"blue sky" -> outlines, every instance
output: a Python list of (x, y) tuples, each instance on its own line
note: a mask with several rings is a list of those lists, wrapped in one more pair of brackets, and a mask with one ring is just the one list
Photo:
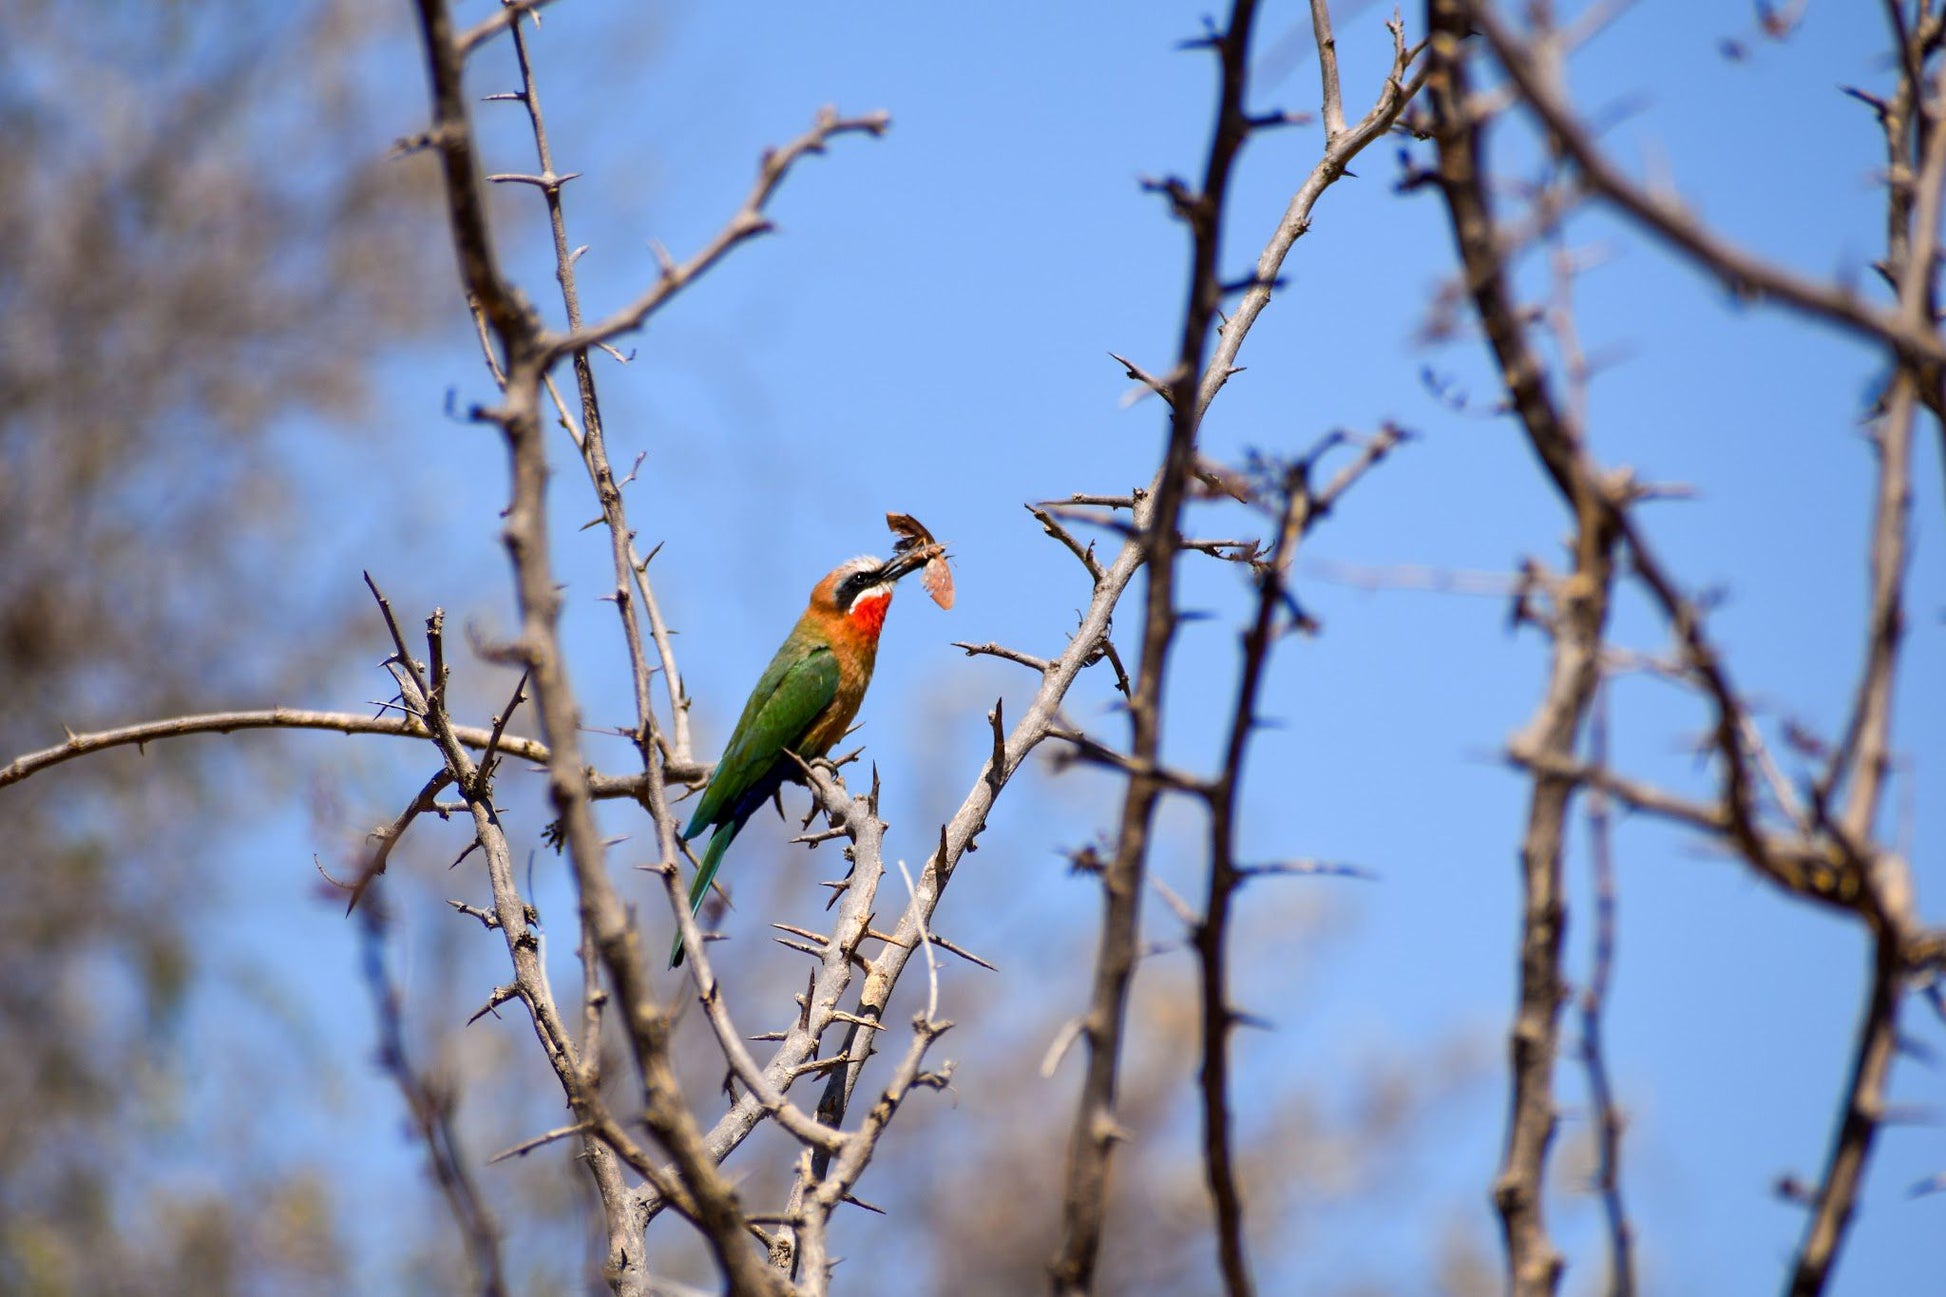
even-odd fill
[[(707, 756), (819, 575), (845, 556), (885, 549), (884, 511), (911, 511), (954, 544), (961, 602), (945, 615), (908, 590), (893, 613), (861, 735), (887, 778), (894, 851), (915, 859), (978, 773), (992, 698), (1025, 699), (1026, 673), (959, 654), (952, 639), (1056, 652), (1086, 594), (1079, 568), (1040, 534), (1021, 502), (1145, 482), (1165, 432), (1158, 402), (1129, 406), (1110, 349), (1163, 369), (1179, 324), (1185, 241), (1138, 178), (1198, 168), (1213, 85), (1207, 59), (1173, 50), (1201, 13), (1178, 5), (637, 7), (578, 0), (551, 8), (535, 46), (560, 167), (585, 173), (567, 192), (589, 314), (626, 302), (654, 273), (651, 238), (683, 256), (740, 201), (760, 150), (801, 130), (821, 104), (893, 114), (884, 140), (844, 139), (794, 173), (773, 208), (780, 235), (740, 251), (599, 370), (615, 461), (647, 455), (630, 499), (680, 651)], [(1492, 1066), (1448, 1108), (1400, 1204), (1294, 1263), (1262, 1256), (1266, 1279), (1307, 1286), (1359, 1266), (1412, 1288), (1450, 1204), (1492, 1249), (1487, 1197), (1504, 1104), (1499, 1040), (1511, 1003), (1521, 781), (1495, 758), (1540, 694), (1542, 645), (1506, 632), (1504, 602), (1460, 595), (1355, 589), (1318, 576), (1325, 564), (1509, 572), (1525, 554), (1554, 560), (1566, 522), (1510, 421), (1441, 405), (1418, 378), (1429, 365), (1486, 407), (1498, 395), (1476, 339), (1426, 345), (1420, 326), (1452, 258), (1436, 197), (1395, 194), (1396, 147), (1388, 141), (1327, 196), (1205, 428), (1212, 454), (1300, 451), (1328, 430), (1397, 421), (1419, 437), (1358, 487), (1311, 544), (1301, 594), (1325, 632), (1280, 650), (1245, 793), (1247, 855), (1351, 859), (1379, 872), (1377, 884), (1293, 881), (1310, 899), (1249, 897), (1241, 1001), (1282, 1024), (1237, 1044), (1247, 1082), (1344, 1074), (1361, 1049), (1428, 1050), (1455, 1034), (1480, 1041)], [(1575, 242), (1606, 254), (1578, 285), (1583, 339), (1616, 359), (1593, 388), (1594, 445), (1652, 479), (1693, 483), (1697, 501), (1656, 506), (1651, 530), (1686, 583), (1729, 592), (1713, 624), (1747, 693), (1826, 734), (1841, 723), (1858, 656), (1869, 455), (1858, 428), (1875, 361), (1852, 343), (1770, 312), (1744, 309), (1613, 222), (1595, 215), (1574, 224)], [(1617, 835), (1622, 928), (1608, 1049), (1630, 1125), (1623, 1170), (1653, 1291), (1711, 1294), (1773, 1291), (1802, 1219), (1768, 1185), (1820, 1170), (1862, 990), (1865, 948), (1854, 928), (1791, 903), (1681, 835), (1632, 820)], [(1813, 5), (1793, 39), (1726, 62), (1716, 42), (1750, 27), (1744, 7), (1640, 3), (1574, 61), (1577, 101), (1632, 111), (1608, 139), (1627, 166), (1666, 174), (1716, 228), (1809, 274), (1857, 274), (1879, 248), (1878, 137), (1868, 114), (1834, 87), (1883, 82), (1881, 26), (1870, 15)], [(449, 330), (387, 368), (377, 423), (390, 461), (437, 465), (439, 492), (415, 494), (408, 552), (362, 549), (355, 523), (319, 536), (304, 569), (336, 591), (369, 566), (403, 608), (441, 602), (490, 628), (510, 623), (497, 530), (505, 467), (490, 434), (444, 416), (445, 392), (487, 393), (457, 297)], [(1083, 1003), (1097, 903), (1058, 854), (1108, 827), (1109, 785), (1035, 766), (993, 818), (1005, 849), (975, 855), (940, 910), (940, 928), (1011, 950), (1034, 940), (1070, 951), (1045, 977), (1018, 958), (986, 994), (1031, 1007)], [(1919, 461), (1913, 609), (1898, 734), (1922, 911), (1940, 889), (1941, 647), (1940, 463), (1930, 431)], [(1907, 1125), (1884, 1133), (1835, 1292), (1944, 1292), (1936, 1260), (1944, 1199), (1905, 1201), (1906, 1186), (1946, 1167), (1938, 1128)], [(566, 460), (554, 496), (579, 691), (591, 725), (627, 720), (630, 706), (599, 533), (574, 530), (594, 509)], [(1172, 684), (1171, 757), (1205, 767), (1218, 751), (1245, 589), (1235, 569), (1191, 561), (1184, 600), (1216, 615), (1186, 630)], [(349, 969), (356, 935), (306, 899), (315, 831), (296, 818), (279, 824), (275, 867), (243, 870), (230, 902), (253, 921), (239, 959), (295, 949)], [(1704, 713), (1661, 683), (1617, 684), (1614, 750), (1623, 769), (1692, 790), (1702, 774), (1683, 747)], [(1233, 196), (1228, 265), (1251, 261), (1320, 144), (1310, 125), (1253, 142)], [(1254, 106), (1315, 109), (1316, 71), (1302, 9), (1285, 3), (1263, 17)], [(1389, 47), (1377, 5), (1339, 19), (1348, 112), (1362, 112)], [(294, 453), (321, 467), (315, 505), (359, 510), (355, 458), (294, 430)], [(1601, 1267), (1591, 1200), (1565, 1193), (1555, 1216), (1581, 1292)], [(531, 295), (548, 301), (552, 258), (531, 211), (499, 232)], [(364, 756), (353, 789), (377, 822), (417, 785), (392, 754)], [(1197, 888), (1196, 818), (1175, 809), (1155, 869), (1181, 892)], [(526, 169), (516, 108), (482, 107), (490, 168)], [(370, 1048), (362, 1003), (310, 988), (348, 1058)], [(383, 1121), (336, 1155), (399, 1172), (416, 1164)], [(356, 706), (381, 688), (362, 662), (306, 702)], [(1119, 738), (1105, 679), (1072, 695), (1071, 715)], [(1940, 1073), (1907, 1059), (1893, 1084), (1896, 1101), (1936, 1105)], [(1569, 969), (1586, 969), (1585, 857), (1575, 857)], [(416, 60), (397, 59), (398, 135), (423, 114)], [(1663, 647), (1656, 620), (1631, 599), (1616, 628), (1634, 648)], [(498, 48), (475, 61), (479, 94), (510, 86), (511, 57)], [(733, 921), (753, 929), (804, 897), (743, 899)], [(356, 1064), (341, 1064), (359, 1105), (389, 1100)], [(1282, 931), (1292, 905), (1321, 905), (1325, 930)], [(1209, 508), (1192, 526), (1232, 535), (1246, 516)], [(1073, 1060), (1032, 1102), (1070, 1104)], [(1939, 1048), (1941, 1025), (1913, 1011), (1908, 1030)], [(1578, 1069), (1562, 1067), (1563, 1103), (1581, 1103)], [(328, 1116), (314, 1138), (328, 1146), (352, 1120)], [(1152, 904), (1149, 931), (1167, 937), (1174, 920)], [(753, 830), (737, 854), (776, 850)]]

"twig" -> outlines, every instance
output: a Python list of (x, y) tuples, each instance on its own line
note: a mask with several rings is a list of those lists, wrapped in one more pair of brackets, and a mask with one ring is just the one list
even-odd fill
[[(1576, 520), (1574, 570), (1558, 599), (1549, 674), (1544, 697), (1514, 748), (1570, 763), (1601, 677), (1601, 644), (1611, 600), (1615, 552), (1623, 530), (1581, 451), (1580, 433), (1556, 406), (1511, 295), (1480, 169), (1479, 114), (1469, 95), (1461, 47), (1466, 22), (1454, 0), (1431, 0), (1430, 96), (1438, 151), (1438, 179), (1472, 300), (1499, 364), (1521, 426)], [(1509, 1289), (1517, 1297), (1548, 1297), (1557, 1290), (1563, 1263), (1543, 1219), (1546, 1159), (1556, 1126), (1553, 1074), (1559, 1048), (1559, 1009), (1566, 991), (1560, 965), (1565, 908), (1562, 874), (1565, 820), (1575, 784), (1557, 775), (1536, 773), (1522, 846), (1523, 906), (1518, 1003), (1510, 1040), (1512, 1091), (1506, 1146), (1493, 1190), (1506, 1252)]]
[(713, 238), (685, 262), (665, 262), (659, 279), (632, 303), (601, 322), (547, 339), (549, 358), (581, 352), (640, 327), (658, 309), (743, 242), (767, 232), (773, 227), (764, 214), (769, 202), (795, 163), (807, 154), (822, 153), (831, 139), (847, 134), (882, 135), (890, 126), (890, 116), (881, 111), (847, 119), (832, 108), (822, 109), (810, 129), (784, 145), (766, 152), (760, 164), (758, 175), (740, 208)]
[(601, 955), (642, 1087), (642, 1121), (674, 1159), (696, 1219), (728, 1281), (740, 1291), (757, 1294), (776, 1291), (774, 1279), (748, 1244), (748, 1230), (733, 1190), (714, 1166), (676, 1079), (668, 1048), (672, 1025), (648, 981), (641, 939), (607, 872), (602, 839), (593, 815), (591, 783), (580, 755), (579, 712), (558, 637), (561, 593), (551, 562), (546, 500), (547, 456), (539, 415), (543, 377), (556, 359), (599, 343), (622, 328), (548, 335), (529, 306), (503, 277), (489, 237), (477, 157), (460, 74), (464, 53), (455, 43), (445, 6), (440, 0), (418, 0), (435, 120), (430, 134), (440, 158), (447, 214), (465, 288), (482, 307), (504, 359), (506, 383), (501, 406), (478, 414), (501, 428), (511, 460), (512, 487), (504, 531), (520, 624), (515, 652), (531, 674), (542, 730), (549, 747), (549, 792), (576, 887), (583, 933)]
[(1092, 579), (1098, 587), (1104, 577), (1104, 569), (1093, 553), (1092, 545), (1084, 547), (1066, 528), (1056, 521), (1046, 506), (1026, 505), (1027, 509), (1041, 524), (1046, 534), (1053, 537), (1074, 554), (1087, 570)]
[[(1595, 1185), (1601, 1199), (1608, 1238), (1610, 1277), (1608, 1297), (1633, 1297), (1636, 1290), (1632, 1230), (1621, 1189), (1619, 1167), (1623, 1122), (1615, 1103), (1604, 1047), (1603, 1017), (1615, 965), (1616, 895), (1609, 802), (1605, 792), (1597, 788), (1590, 790), (1586, 802), (1594, 896), (1593, 958), (1589, 979), (1579, 998), (1582, 1058), (1588, 1077), (1596, 1155)], [(1599, 769), (1608, 761), (1608, 691), (1605, 685), (1599, 691), (1589, 725), (1591, 762)]]
[(590, 1128), (582, 1122), (554, 1129), (516, 1144), (493, 1155), (487, 1159), (487, 1164), (491, 1165), (515, 1157), (523, 1157), (535, 1150), (561, 1140), (589, 1133)]
[[(1869, 843), (1876, 829), (1891, 761), (1892, 710), (1903, 624), (1910, 528), (1912, 445), (1916, 405), (1922, 401), (1943, 417), (1939, 369), (1901, 351), (1875, 439), (1878, 467), (1868, 568), (1869, 603), (1864, 663), (1845, 739), (1839, 746), (1822, 792), (1848, 779), (1840, 841)], [(1877, 853), (1860, 868), (1861, 914), (1873, 931), (1873, 954), (1867, 1000), (1840, 1122), (1793, 1267), (1792, 1297), (1822, 1294), (1854, 1213), (1859, 1184), (1885, 1110), (1886, 1083), (1898, 1046), (1898, 1012), (1910, 978), (1908, 960), (1921, 942), (1909, 913), (1911, 888), (1901, 858)], [(1932, 35), (1906, 29), (1900, 4), (1889, 4), (1902, 67), (1896, 113), (1881, 115), (1894, 168), (1889, 193), (1887, 266), (1898, 293), (1898, 317), (1906, 329), (1935, 333), (1937, 261), (1942, 202), (1946, 202), (1946, 129), (1936, 116), (1946, 94), (1946, 61), (1941, 61), (1928, 88), (1921, 83), (1924, 63), (1938, 51), (1939, 18), (1921, 19)]]
[[(1232, 1132), (1229, 1038), (1238, 1021), (1229, 990), (1229, 921), (1232, 904), (1243, 881), (1236, 859), (1236, 810), (1249, 740), (1258, 723), (1257, 700), (1274, 637), (1275, 620), (1286, 599), (1285, 581), (1298, 539), (1306, 526), (1312, 501), (1302, 466), (1290, 470), (1283, 485), (1284, 508), (1270, 558), (1256, 572), (1258, 590), (1254, 616), (1242, 639), (1243, 656), (1223, 761), (1209, 794), (1209, 873), (1202, 918), (1189, 924), (1197, 956), (1201, 994), (1201, 1061), (1200, 1078), (1204, 1171), (1215, 1213), (1218, 1257), (1227, 1291), (1233, 1295), (1254, 1291), (1246, 1253), (1242, 1197), (1235, 1174)], [(1318, 36), (1321, 52), (1327, 47), (1328, 21)]]
[(1897, 1013), (1904, 989), (1903, 965), (1895, 937), (1882, 933), (1874, 939), (1866, 999), (1840, 1121), (1793, 1266), (1788, 1290), (1792, 1297), (1812, 1297), (1823, 1292), (1853, 1216), (1858, 1188), (1875, 1138), (1883, 1120), (1887, 1079), (1897, 1050)]
[(1002, 646), (992, 642), (977, 645), (965, 642), (954, 641), (952, 646), (961, 649), (970, 657), (983, 655), (996, 657), (1022, 665), (1043, 674), (1050, 670), (1054, 664), (1048, 660)]
[(376, 844), (371, 855), (357, 878), (350, 887), (346, 913), (350, 914), (373, 881), (384, 873), (390, 854), (413, 820), (420, 814), (433, 810), (437, 793), (454, 781), (450, 769), (442, 767), (428, 781), (417, 796), (390, 825), (381, 828), (375, 832)]
[[(687, 703), (669, 635), (660, 622), (647, 574), (647, 562), (636, 554), (622, 493), (608, 458), (604, 426), (588, 352), (584, 347), (570, 356), (581, 406), (580, 435), (575, 441), (609, 530), (614, 583), (612, 595), (623, 630), (634, 690), (638, 726), (632, 736), (639, 750), (654, 740), (655, 722), (649, 700), (650, 672), (634, 607), (634, 592), (639, 590), (648, 615), (670, 703), (674, 753), (678, 760), (690, 760)], [(580, 329), (583, 321), (575, 271), (576, 255), (569, 245), (559, 183), (542, 187), (555, 252), (557, 276), (570, 332)], [(540, 170), (551, 177), (555, 169), (541, 101), (525, 37), (516, 24), (512, 38), (522, 79), (521, 101), (528, 114)], [(558, 406), (560, 397), (550, 383), (548, 390)], [(573, 428), (573, 422), (562, 408), (563, 421)]]
[[(1076, 1294), (1091, 1291), (1105, 1216), (1108, 1167), (1120, 1129), (1113, 1115), (1121, 1039), (1135, 960), (1141, 896), (1154, 806), (1168, 784), (1159, 761), (1162, 685), (1178, 615), (1174, 606), (1175, 559), (1180, 546), (1178, 515), (1197, 464), (1196, 439), (1203, 413), (1233, 372), (1241, 343), (1278, 284), (1283, 260), (1309, 225), (1311, 208), (1360, 150), (1387, 131), (1415, 90), (1400, 80), (1411, 58), (1396, 19), (1391, 25), (1396, 48), (1393, 67), (1378, 101), (1357, 126), (1328, 139), (1324, 155), (1297, 191), (1261, 255), (1233, 314), (1210, 336), (1225, 289), (1219, 266), (1220, 235), (1231, 167), (1253, 125), (1246, 104), (1248, 46), (1256, 9), (1252, 0), (1236, 0), (1225, 28), (1206, 41), (1222, 66), (1217, 116), (1200, 191), (1192, 194), (1178, 181), (1172, 189), (1177, 210), (1192, 232), (1191, 274), (1177, 365), (1171, 374), (1170, 435), (1162, 469), (1137, 514), (1133, 539), (1149, 572), (1141, 658), (1128, 708), (1132, 723), (1131, 766), (1113, 856), (1103, 871), (1104, 911), (1091, 998), (1083, 1032), (1089, 1060), (1072, 1132), (1063, 1210), (1063, 1239), (1051, 1266), (1057, 1293)], [(1224, 1274), (1231, 1293), (1251, 1291), (1239, 1246)], [(1328, 17), (1320, 39), (1329, 39)]]
[[(1233, 374), (1240, 372), (1235, 362), (1245, 338), (1273, 294), (1285, 260), (1294, 245), (1310, 228), (1312, 212), (1326, 190), (1344, 176), (1350, 163), (1368, 146), (1386, 135), (1424, 85), (1427, 70), (1423, 67), (1408, 81), (1405, 72), (1418, 59), (1425, 46), (1406, 46), (1403, 27), (1396, 16), (1386, 24), (1394, 39), (1393, 59), (1386, 78), (1372, 106), (1359, 121), (1328, 140), (1322, 155), (1294, 194), (1258, 259), (1249, 285), (1219, 329), (1215, 345), (1195, 392), (1198, 419)], [(1314, 13), (1323, 9), (1322, 0), (1315, 0)]]
[[(4, 787), (76, 758), (115, 747), (128, 746), (143, 748), (150, 742), (199, 734), (222, 734), (255, 729), (318, 730), (422, 739), (431, 737), (425, 726), (414, 716), (365, 716), (360, 714), (278, 707), (262, 709), (186, 715), (91, 733), (70, 733), (63, 744), (19, 756), (0, 770), (0, 787)], [(464, 746), (483, 751), (496, 746), (499, 751), (545, 765), (551, 756), (547, 745), (535, 739), (503, 734), (496, 744), (490, 728), (454, 725), (453, 734)], [(678, 783), (695, 782), (707, 774), (706, 768), (693, 765), (669, 766), (666, 773)]]
[(453, 1123), (454, 1097), (445, 1086), (414, 1069), (406, 1048), (400, 993), (387, 972), (384, 959), (383, 923), (377, 905), (368, 905), (361, 918), (364, 972), (378, 1024), (380, 1063), (399, 1090), (418, 1135), (425, 1146), (433, 1174), (462, 1237), (467, 1260), (479, 1290), (488, 1297), (502, 1297), (507, 1291), (500, 1251), (500, 1229), (484, 1201), (462, 1156)]
[(455, 42), (460, 59), (464, 59), (501, 30), (511, 27), (517, 29), (521, 18), (550, 4), (553, 0), (501, 0), (503, 7), (497, 12), (456, 37)]
[[(1113, 854), (1102, 875), (1104, 909), (1085, 1030), (1087, 1065), (1070, 1137), (1060, 1245), (1050, 1265), (1056, 1294), (1076, 1295), (1092, 1292), (1106, 1213), (1109, 1168), (1120, 1128), (1114, 1116), (1122, 1038), (1137, 952), (1140, 909), (1152, 819), (1165, 784), (1152, 772), (1160, 767), (1163, 682), (1178, 620), (1174, 597), (1180, 514), (1195, 463), (1201, 407), (1197, 394), (1213, 320), (1222, 297), (1219, 256), (1222, 221), (1233, 164), (1248, 133), (1245, 98), (1255, 0), (1235, 0), (1225, 27), (1209, 37), (1220, 66), (1218, 106), (1201, 189), (1195, 196), (1182, 195), (1177, 208), (1191, 230), (1191, 276), (1170, 403), (1170, 429), (1163, 467), (1139, 528), (1147, 582), (1140, 665), (1130, 705), (1132, 771), (1125, 788)], [(1248, 1273), (1240, 1270), (1225, 1275), (1233, 1293), (1250, 1291)]]
[(1946, 345), (1930, 327), (1916, 328), (1901, 314), (1872, 306), (1846, 288), (1821, 284), (1764, 262), (1708, 229), (1671, 197), (1649, 192), (1632, 183), (1604, 156), (1540, 70), (1531, 49), (1515, 35), (1489, 0), (1456, 0), (1473, 27), (1483, 33), (1519, 94), (1519, 101), (1539, 119), (1573, 161), (1585, 184), (1643, 227), (1743, 298), (1759, 300), (1768, 298), (1882, 344), (1912, 364), (1946, 365)]

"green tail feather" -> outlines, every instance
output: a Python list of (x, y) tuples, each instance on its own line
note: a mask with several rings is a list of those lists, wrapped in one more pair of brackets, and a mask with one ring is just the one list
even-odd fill
[[(699, 911), (728, 847), (740, 828), (740, 824), (732, 822), (717, 827), (708, 842), (688, 898), (692, 914)], [(679, 967), (684, 961), (684, 944), (679, 930), (672, 949), (670, 968)]]

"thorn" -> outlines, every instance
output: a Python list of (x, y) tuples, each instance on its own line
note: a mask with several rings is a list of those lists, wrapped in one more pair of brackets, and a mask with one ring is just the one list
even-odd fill
[(1068, 1050), (1081, 1035), (1085, 1028), (1084, 1018), (1078, 1015), (1069, 1019), (1056, 1034), (1041, 1062), (1040, 1074), (1043, 1079), (1051, 1079)]
[(816, 932), (796, 925), (780, 922), (773, 922), (770, 926), (776, 929), (804, 939), (824, 948), (829, 948), (832, 943), (832, 939)]
[(997, 966), (942, 937), (936, 932), (929, 932), (928, 937), (931, 944), (992, 972), (999, 972)]
[(1888, 104), (1884, 99), (1861, 88), (1849, 85), (1841, 85), (1837, 88), (1843, 94), (1865, 104), (1872, 109), (1874, 114), (1880, 121), (1884, 121), (1889, 111)]
[(476, 918), (488, 929), (496, 929), (501, 926), (497, 915), (484, 909), (470, 905), (456, 899), (452, 899), (448, 902), (458, 913)]
[(1229, 296), (1261, 288), (1273, 291), (1281, 290), (1288, 283), (1285, 276), (1275, 276), (1267, 280), (1257, 275), (1253, 274), (1244, 278), (1218, 285), (1221, 295)]
[[(1159, 395), (1167, 404), (1174, 405), (1174, 391), (1169, 383), (1149, 373), (1125, 357), (1110, 351), (1109, 356), (1124, 368), (1127, 378), (1141, 384), (1149, 391)], [(1141, 398), (1137, 392), (1122, 401), (1124, 408)]]
[(499, 1006), (517, 997), (519, 993), (517, 985), (509, 983), (498, 987), (492, 992), (485, 1005), (468, 1019), (466, 1025), (470, 1025), (490, 1013), (498, 1019), (497, 1010)]
[(1309, 875), (1354, 878), (1376, 882), (1380, 877), (1376, 872), (1364, 867), (1343, 862), (1322, 861), (1311, 858), (1257, 865), (1239, 865), (1236, 872), (1240, 880), (1263, 876), (1286, 876)]
[(1315, 119), (1311, 113), (1299, 111), (1280, 111), (1274, 110), (1266, 113), (1246, 116), (1245, 121), (1247, 127), (1252, 131), (1271, 129), (1287, 126), (1310, 124)]
[(1149, 880), (1152, 886), (1185, 926), (1193, 931), (1198, 930), (1203, 926), (1203, 922), (1188, 903), (1163, 880), (1158, 876), (1151, 874)]
[(1907, 1192), (1907, 1198), (1917, 1198), (1946, 1190), (1946, 1173), (1939, 1173), (1921, 1180), (1912, 1185)]

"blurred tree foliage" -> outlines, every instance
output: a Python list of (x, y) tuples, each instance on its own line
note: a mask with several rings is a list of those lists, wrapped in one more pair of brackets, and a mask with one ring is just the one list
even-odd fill
[[(342, 608), (316, 606), (289, 576), (286, 539), (306, 521), (300, 473), (280, 432), (295, 416), (345, 427), (360, 411), (380, 350), (428, 322), (430, 267), (418, 266), (424, 173), (385, 162), (385, 97), (367, 93), (376, 57), (412, 48), (392, 12), (367, 0), (301, 0), (287, 4), (12, 0), (0, 27), (0, 425), (0, 749), (13, 754), (59, 741), (62, 730), (301, 695), (301, 683), (342, 644)], [(0, 1292), (227, 1291), (338, 1278), (328, 1195), (311, 1182), (264, 1184), (241, 1212), (237, 1195), (149, 1202), (121, 1151), (168, 1125), (168, 1033), (197, 968), (190, 928), (211, 885), (198, 877), (201, 842), (254, 798), (210, 795), (218, 768), (215, 747), (187, 743), (147, 755), (80, 763), (0, 797), (6, 920), (0, 930), (0, 1202)]]

